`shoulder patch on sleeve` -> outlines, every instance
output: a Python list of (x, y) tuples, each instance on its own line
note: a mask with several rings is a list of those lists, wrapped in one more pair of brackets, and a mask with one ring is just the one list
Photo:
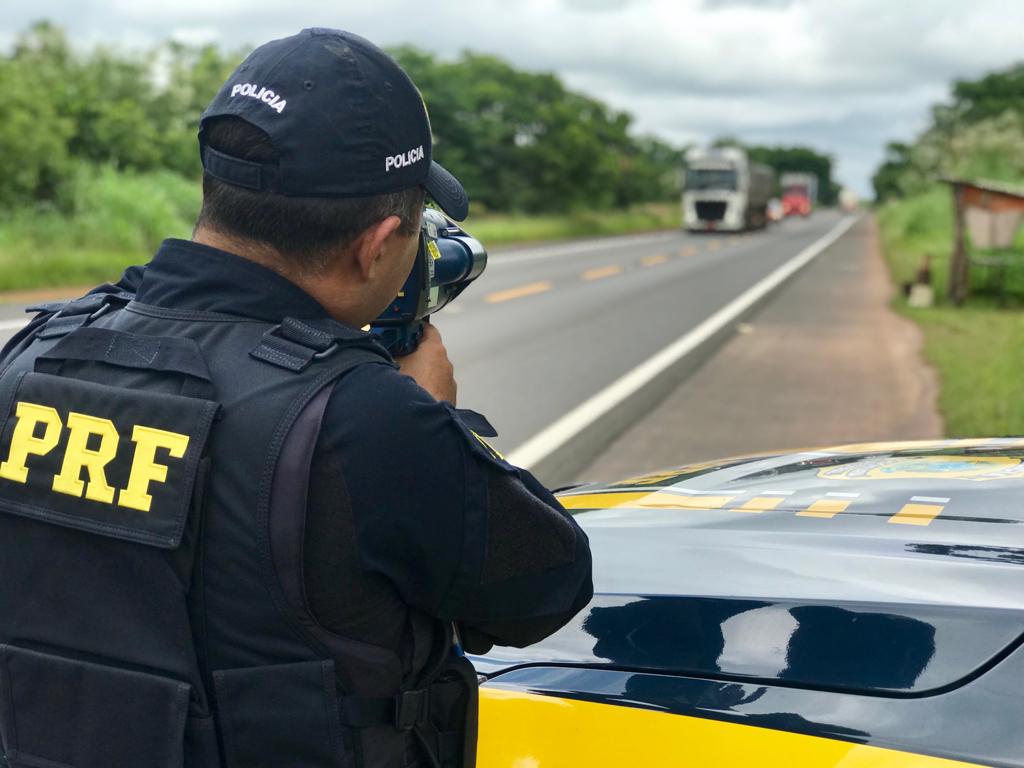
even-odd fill
[(491, 445), (482, 434), (491, 437), (496, 436), (496, 432), (483, 416), (472, 411), (459, 410), (447, 403), (443, 403), (449, 415), (458, 432), (462, 435), (471, 454), (499, 467), (508, 473), (519, 471), (505, 459), (504, 455)]

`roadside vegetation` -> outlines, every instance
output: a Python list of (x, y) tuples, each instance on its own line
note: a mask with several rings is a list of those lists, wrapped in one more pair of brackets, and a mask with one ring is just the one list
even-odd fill
[[(53, 286), (81, 286), (116, 277), (125, 265), (147, 260), (163, 237), (188, 237), (200, 203), (197, 127), (201, 111), (246, 52), (168, 42), (147, 51), (131, 52), (100, 46), (85, 51), (72, 46), (61, 28), (42, 21), (21, 34), (9, 51), (0, 51), (0, 89), (4, 94), (4, 117), (0, 126), (0, 291)], [(518, 70), (497, 57), (471, 52), (447, 60), (406, 45), (391, 51), (421, 89), (431, 114), (435, 157), (465, 183), (473, 202), (467, 228), (490, 247), (514, 243), (619, 234), (680, 226), (679, 197), (684, 149), (632, 131), (632, 116), (569, 89), (553, 74)], [(831, 158), (805, 147), (747, 147), (756, 159), (782, 170), (812, 170), (821, 174), (825, 203), (837, 188), (830, 182)]]
[(929, 309), (910, 309), (901, 294), (895, 306), (922, 327), (925, 335), (925, 356), (938, 372), (941, 383), (940, 406), (949, 436), (1024, 435), (1024, 404), (1019, 393), (1024, 372), (1024, 234), (1019, 231), (1013, 246), (1005, 252), (970, 249), (973, 256), (1006, 256), (1010, 262), (1001, 276), (998, 268), (973, 264), (968, 303), (956, 308), (947, 301), (948, 272), (953, 243), (953, 206), (950, 188), (938, 180), (942, 177), (997, 181), (1024, 184), (1024, 64), (971, 81), (959, 81), (953, 85), (951, 102), (934, 107), (932, 124), (913, 144), (891, 143), (887, 149), (888, 158), (874, 176), (882, 244), (897, 286), (913, 280), (925, 257), (929, 257), (937, 305)]
[[(86, 51), (73, 48), (61, 28), (41, 22), (20, 35), (10, 51), (0, 56), (0, 87), (5, 95), (5, 118), (0, 124), (0, 290), (87, 284), (116, 277), (124, 265), (146, 260), (165, 236), (187, 237), (198, 210), (200, 169), (195, 141), (200, 112), (245, 52), (167, 43), (149, 51), (132, 53), (101, 47)], [(466, 53), (454, 61), (443, 61), (408, 46), (392, 51), (418, 84), (431, 110), (436, 159), (461, 178), (473, 195), (472, 231), (489, 245), (677, 227), (680, 151), (656, 139), (633, 135), (630, 116), (568, 89), (554, 75), (519, 71), (495, 57)]]
[[(166, 171), (140, 173), (102, 168), (84, 168), (67, 186), (64, 193), (75, 196), (73, 216), (54, 206), (28, 206), (14, 209), (5, 221), (0, 221), (0, 292), (45, 287), (88, 286), (116, 278), (126, 265), (145, 262), (165, 237), (189, 238), (201, 198), (199, 181)], [(676, 202), (642, 203), (620, 209), (574, 211), (564, 214), (539, 215), (475, 211), (463, 225), (490, 248), (512, 244), (631, 233), (680, 227), (680, 206)]]

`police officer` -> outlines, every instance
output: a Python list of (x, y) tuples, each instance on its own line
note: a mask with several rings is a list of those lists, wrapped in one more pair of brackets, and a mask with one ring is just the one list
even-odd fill
[(69, 304), (38, 306), (39, 316), (0, 357), (0, 691), (0, 735), (8, 764), (99, 766), (470, 766), (475, 752), (476, 676), (462, 653), (536, 642), (567, 622), (592, 596), (587, 537), (529, 472), (511, 466), (484, 441), (492, 432), (482, 416), (456, 409), (456, 382), (439, 333), (430, 325), (417, 351), (395, 362), (362, 328), (378, 315), (401, 288), (416, 255), (425, 194), (455, 220), (466, 216), (468, 202), (459, 181), (431, 159), (431, 132), (422, 98), (399, 65), (366, 40), (338, 30), (312, 29), (256, 48), (230, 77), (202, 117), (203, 207), (191, 241), (166, 240), (151, 262)]

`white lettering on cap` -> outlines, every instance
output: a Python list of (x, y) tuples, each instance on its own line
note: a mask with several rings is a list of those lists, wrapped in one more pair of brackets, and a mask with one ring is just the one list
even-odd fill
[(426, 156), (422, 145), (402, 153), (387, 157), (385, 161), (385, 171), (389, 172), (393, 169), (406, 167), (420, 161)]
[(244, 83), (242, 84), (233, 84), (230, 93), (230, 97), (240, 96), (245, 96), (253, 98), (266, 104), (280, 115), (286, 106), (287, 101), (270, 89), (251, 83)]

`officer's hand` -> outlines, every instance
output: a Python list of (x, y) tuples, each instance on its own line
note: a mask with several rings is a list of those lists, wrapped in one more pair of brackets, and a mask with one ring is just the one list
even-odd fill
[(429, 323), (425, 323), (423, 335), (416, 350), (411, 354), (396, 358), (402, 373), (411, 377), (425, 390), (438, 400), (456, 404), (457, 385), (454, 376), (453, 366), (449, 359), (439, 331)]

